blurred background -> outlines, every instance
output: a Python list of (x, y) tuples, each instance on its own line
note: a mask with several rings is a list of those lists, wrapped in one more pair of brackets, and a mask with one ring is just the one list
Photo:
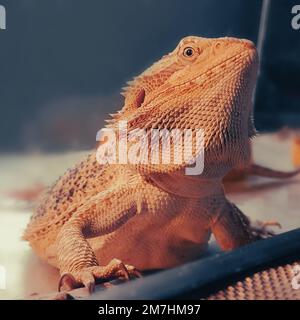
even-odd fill
[[(141, 72), (164, 54), (172, 50), (184, 35), (199, 35), (205, 37), (231, 36), (247, 38), (257, 42), (262, 4), (261, 0), (246, 1), (242, 0), (187, 0), (132, 0), (128, 1), (116, 0), (109, 1), (89, 0), (53, 0), (49, 1), (27, 0), (0, 0), (0, 4), (5, 6), (7, 13), (7, 30), (0, 30), (0, 151), (53, 151), (88, 148), (94, 146), (96, 131), (103, 126), (107, 113), (122, 108), (122, 99), (119, 94), (121, 87), (134, 76)], [(300, 126), (300, 30), (294, 30), (291, 26), (291, 10), (296, 1), (282, 0), (270, 0), (269, 17), (266, 22), (266, 34), (262, 47), (262, 66), (255, 107), (256, 125), (259, 130), (267, 131), (277, 129), (283, 126)]]
[[(87, 150), (95, 146), (97, 130), (101, 129), (108, 114), (122, 108), (123, 98), (118, 94), (126, 82), (174, 48), (182, 37), (189, 35), (208, 37), (230, 36), (250, 39), (258, 44), (261, 57), (261, 69), (255, 99), (255, 123), (260, 132), (266, 133), (255, 139), (253, 145), (253, 157), (256, 162), (279, 170), (289, 170), (300, 164), (300, 136), (295, 141), (295, 132), (281, 128), (300, 128), (300, 30), (293, 29), (291, 23), (294, 16), (291, 12), (296, 1), (282, 0), (126, 0), (53, 0), (49, 1), (33, 0), (0, 0), (6, 10), (7, 30), (0, 30), (0, 266), (4, 267), (7, 275), (5, 291), (0, 289), (0, 299), (27, 297), (34, 292), (43, 293), (57, 290), (58, 272), (38, 259), (26, 242), (20, 240), (41, 191), (86, 154)], [(271, 181), (263, 178), (253, 178), (239, 182), (233, 189), (226, 189), (228, 198), (253, 219), (280, 221), (285, 231), (300, 227), (299, 211), (300, 177), (286, 182)]]

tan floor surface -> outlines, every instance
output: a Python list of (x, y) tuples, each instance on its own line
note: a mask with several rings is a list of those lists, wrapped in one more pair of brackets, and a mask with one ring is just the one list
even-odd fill
[[(0, 266), (4, 266), (6, 273), (6, 289), (2, 289), (3, 281), (0, 274), (0, 299), (22, 298), (34, 292), (43, 293), (57, 290), (58, 271), (42, 262), (32, 253), (27, 243), (21, 240), (21, 236), (30, 216), (32, 209), (27, 202), (13, 199), (7, 192), (31, 187), (36, 183), (47, 185), (53, 181), (70, 166), (83, 157), (84, 152), (51, 155), (36, 154), (32, 155), (0, 155)], [(251, 178), (245, 182), (236, 183), (228, 188), (228, 197), (239, 206), (242, 211), (254, 219), (267, 220), (277, 219), (283, 226), (281, 231), (285, 231), (300, 227), (300, 212), (299, 208), (300, 192), (300, 176), (287, 181), (281, 182), (265, 178)], [(254, 157), (257, 163), (267, 165), (276, 169), (287, 170), (292, 168), (291, 159), (291, 141), (279, 139), (278, 135), (264, 135), (255, 139), (254, 148)]]

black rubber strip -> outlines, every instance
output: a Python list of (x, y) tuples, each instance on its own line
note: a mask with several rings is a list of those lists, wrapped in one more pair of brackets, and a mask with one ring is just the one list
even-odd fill
[(300, 228), (292, 231), (278, 235), (268, 239), (259, 241), (232, 251), (224, 253), (218, 253), (212, 256), (205, 258), (174, 268), (162, 271), (155, 274), (119, 285), (113, 288), (94, 293), (87, 299), (105, 300), (132, 299), (136, 300), (153, 299), (172, 299), (190, 297), (192, 292), (198, 292), (197, 297), (200, 292), (207, 294), (207, 288), (213, 289), (216, 284), (231, 280), (240, 275), (250, 275), (259, 270), (262, 270), (273, 263), (283, 264), (284, 261), (300, 258)]

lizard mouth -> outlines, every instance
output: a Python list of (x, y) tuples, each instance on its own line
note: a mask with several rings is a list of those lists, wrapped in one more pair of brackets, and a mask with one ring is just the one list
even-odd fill
[(256, 51), (254, 47), (253, 46), (253, 50), (249, 50), (238, 53), (222, 61), (217, 63), (207, 70), (206, 70), (195, 77), (188, 80), (172, 87), (170, 88), (175, 88), (184, 86), (190, 84), (191, 82), (195, 82), (202, 77), (206, 75), (210, 75), (219, 67), (223, 65), (229, 65), (230, 68), (232, 64), (232, 62), (246, 61), (249, 66), (254, 62), (256, 61), (257, 57)]
[(190, 85), (196, 82), (201, 82), (202, 78), (206, 76), (211, 76), (219, 67), (224, 65), (226, 67), (232, 67), (233, 63), (237, 63), (245, 60), (249, 68), (252, 64), (256, 64), (258, 59), (256, 50), (253, 44), (251, 45), (247, 46), (247, 50), (245, 50), (218, 62), (209, 69), (202, 72), (196, 76), (190, 79), (176, 85), (170, 86), (156, 94), (153, 98), (148, 100), (146, 104), (150, 104), (163, 95), (177, 88), (182, 88)]

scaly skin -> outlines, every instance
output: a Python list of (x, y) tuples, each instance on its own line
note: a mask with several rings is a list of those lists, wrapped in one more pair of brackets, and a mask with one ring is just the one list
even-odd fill
[(58, 267), (62, 276), (60, 286), (67, 289), (83, 285), (92, 290), (96, 279), (100, 280), (131, 275), (140, 276), (136, 268), (141, 270), (171, 267), (194, 259), (200, 256), (212, 233), (223, 250), (230, 250), (269, 235), (264, 226), (255, 228), (241, 211), (226, 199), (223, 192), (222, 179), (232, 168), (248, 166), (250, 155), (250, 139), (255, 132), (252, 122), (252, 94), (255, 84), (258, 64), (256, 49), (250, 41), (231, 38), (209, 39), (191, 36), (182, 39), (176, 48), (131, 82), (124, 92), (125, 104), (121, 111), (113, 117), (108, 127), (116, 128), (119, 120), (127, 120), (129, 133), (138, 128), (146, 129), (155, 128), (204, 130), (205, 138), (204, 145), (205, 153), (204, 172), (197, 176), (184, 175), (185, 164), (142, 164), (132, 165), (112, 164), (100, 165), (96, 160), (96, 150), (74, 168), (66, 172), (45, 195), (40, 205), (32, 217), (24, 236), (38, 255), (51, 264)]

